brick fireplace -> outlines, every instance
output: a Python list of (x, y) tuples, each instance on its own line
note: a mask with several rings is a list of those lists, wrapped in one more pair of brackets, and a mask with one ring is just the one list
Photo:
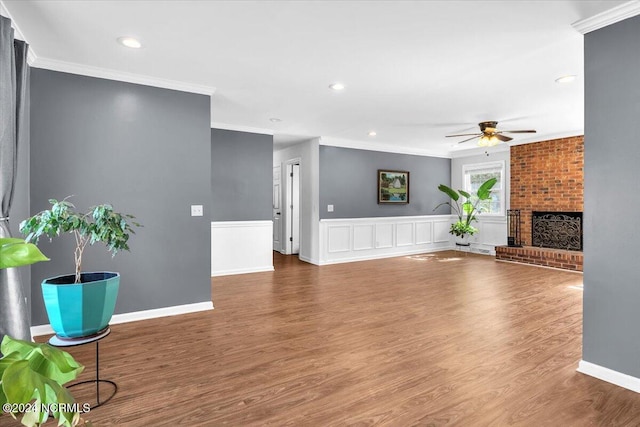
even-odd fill
[(521, 145), (512, 146), (510, 158), (510, 209), (520, 209), (521, 216), (522, 248), (510, 248), (500, 247), (496, 248), (496, 259), (524, 262), (582, 271), (582, 253), (578, 250), (554, 249), (532, 247), (532, 215), (534, 211), (549, 213), (566, 212), (581, 213), (583, 209), (583, 184), (584, 136), (576, 136)]

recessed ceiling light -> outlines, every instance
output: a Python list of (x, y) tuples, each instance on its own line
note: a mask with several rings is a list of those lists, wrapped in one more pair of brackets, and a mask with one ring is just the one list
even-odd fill
[(282, 122), (282, 119), (277, 118), (273, 117), (275, 118), (270, 118), (269, 120), (274, 123)]
[(565, 75), (560, 77), (555, 80), (556, 83), (568, 83), (573, 82), (576, 78), (578, 76), (574, 75)]
[(341, 83), (337, 82), (330, 85), (329, 88), (335, 91), (341, 91), (345, 89), (345, 85)]
[(117, 40), (120, 44), (126, 47), (137, 49), (142, 47), (140, 41), (135, 38), (131, 37), (119, 37)]
[(369, 133), (368, 131), (368, 135), (371, 137), (373, 137), (377, 135), (378, 134), (374, 131), (370, 131)]

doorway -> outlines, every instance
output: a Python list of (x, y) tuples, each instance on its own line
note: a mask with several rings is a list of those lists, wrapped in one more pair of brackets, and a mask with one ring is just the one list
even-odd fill
[(281, 165), (273, 166), (273, 201), (272, 205), (273, 227), (273, 251), (284, 252), (284, 248), (282, 246), (282, 207), (281, 198), (282, 200), (281, 171)]
[(299, 254), (300, 250), (300, 161), (292, 161), (287, 163), (286, 168), (286, 206), (287, 210), (286, 219), (286, 223), (285, 254)]

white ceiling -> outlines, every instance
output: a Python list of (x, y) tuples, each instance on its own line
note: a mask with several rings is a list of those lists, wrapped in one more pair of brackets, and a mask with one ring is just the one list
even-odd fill
[[(326, 142), (385, 150), (441, 154), (475, 146), (475, 141), (456, 146), (455, 139), (445, 138), (446, 134), (475, 131), (479, 121), (498, 120), (502, 129), (537, 129), (538, 133), (517, 135), (513, 142), (529, 142), (583, 133), (583, 36), (570, 25), (626, 2), (620, 1), (167, 1), (57, 1), (3, 0), (3, 4), (38, 57), (34, 65), (50, 63), (85, 66), (216, 88), (212, 102), (212, 122), (234, 128), (272, 130), (277, 145), (321, 135)], [(122, 35), (136, 35), (144, 45), (140, 50), (126, 49), (115, 42)], [(553, 81), (566, 73), (579, 75), (573, 84), (561, 85)], [(339, 80), (348, 87), (341, 93), (332, 92), (327, 86)], [(378, 133), (374, 138), (367, 135), (371, 129)], [(275, 117), (283, 120), (277, 124), (269, 120)]]

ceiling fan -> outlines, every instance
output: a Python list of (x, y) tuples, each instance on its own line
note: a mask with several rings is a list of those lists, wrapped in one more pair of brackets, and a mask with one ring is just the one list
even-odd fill
[(501, 142), (507, 142), (513, 139), (513, 138), (502, 134), (507, 133), (536, 133), (536, 130), (520, 130), (502, 131), (496, 129), (498, 122), (496, 121), (487, 121), (479, 123), (480, 133), (447, 135), (446, 137), (450, 137), (473, 136), (457, 143), (460, 144), (474, 139), (480, 137), (478, 144), (480, 146), (494, 146)]

